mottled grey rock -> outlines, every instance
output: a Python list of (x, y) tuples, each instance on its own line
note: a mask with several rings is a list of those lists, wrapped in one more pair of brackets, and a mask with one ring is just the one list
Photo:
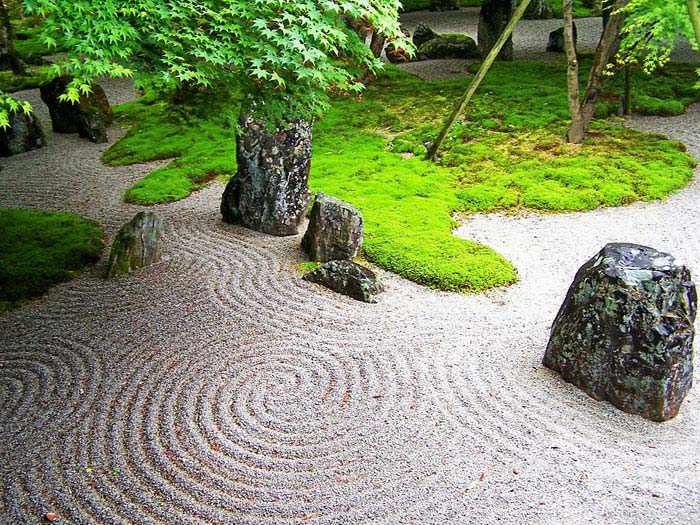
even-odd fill
[[(486, 57), (497, 41), (511, 18), (513, 13), (513, 0), (485, 0), (480, 11), (478, 27), (478, 48), (482, 55)], [(498, 55), (496, 60), (513, 61), (513, 44), (511, 35), (508, 39)]]
[(470, 36), (455, 34), (443, 34), (422, 44), (415, 55), (418, 60), (437, 59), (460, 59), (481, 58), (481, 54), (475, 41)]
[[(564, 32), (564, 28), (562, 27), (553, 31), (549, 35), (548, 44), (545, 51), (552, 52), (561, 53), (565, 53)], [(576, 48), (577, 40), (577, 28), (574, 21), (573, 26), (574, 47)]]
[(647, 247), (631, 244), (609, 244), (579, 269), (553, 325), (543, 364), (560, 373), (564, 379), (578, 386), (595, 399), (609, 401), (618, 408), (655, 421), (665, 421), (675, 416), (692, 384), (694, 320), (696, 313), (696, 291), (687, 267), (676, 265), (672, 256)]
[(67, 85), (72, 81), (71, 77), (64, 76), (55, 78), (50, 82), (40, 87), (41, 97), (49, 110), (53, 131), (57, 133), (78, 133), (81, 137), (86, 138), (96, 143), (102, 143), (107, 142), (106, 128), (113, 122), (113, 114), (104, 91), (98, 84), (92, 84), (92, 92), (88, 94), (83, 94), (76, 103), (58, 100), (60, 96), (65, 93)]
[(349, 260), (334, 260), (304, 275), (303, 279), (326, 287), (336, 292), (364, 302), (377, 303), (377, 295), (384, 290), (383, 286), (377, 279), (375, 274), (370, 270)]
[[(553, 18), (553, 12), (546, 0), (531, 0), (523, 15), (523, 19), (532, 20), (549, 19)], [(520, 5), (520, 0), (515, 0), (515, 6)]]
[(315, 201), (311, 211), (309, 224), (301, 243), (312, 261), (323, 262), (342, 259), (352, 259), (358, 254), (363, 242), (363, 220), (362, 215), (355, 207), (348, 203), (322, 193), (317, 193)]
[(311, 195), (308, 186), (308, 177), (311, 159), (312, 125), (308, 120), (300, 119), (289, 123), (288, 129), (281, 127), (273, 131), (266, 129), (264, 122), (242, 112), (240, 119), (241, 133), (237, 139), (237, 153), (238, 171), (228, 184), (223, 194), (220, 209), (224, 221), (242, 225), (257, 231), (280, 236), (296, 234), (307, 210)]
[(162, 252), (162, 220), (152, 212), (138, 212), (133, 219), (122, 227), (114, 239), (110, 252), (108, 264), (107, 277), (114, 277), (154, 263), (160, 259)]
[(458, 0), (431, 0), (429, 10), (435, 12), (435, 11), (440, 12), (445, 11), (458, 10), (460, 6)]
[(420, 22), (416, 27), (413, 34), (412, 41), (414, 45), (417, 49), (426, 42), (433, 39), (438, 37), (438, 34), (433, 31), (426, 23)]
[(11, 113), (9, 118), (10, 124), (9, 128), (4, 130), (0, 127), (0, 157), (8, 157), (17, 154), (40, 148), (45, 146), (45, 141), (42, 129), (38, 120), (33, 113), (26, 114), (22, 111)]

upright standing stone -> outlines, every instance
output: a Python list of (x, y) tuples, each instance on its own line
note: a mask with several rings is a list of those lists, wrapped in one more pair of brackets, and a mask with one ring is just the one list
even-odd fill
[(138, 212), (133, 219), (122, 227), (116, 236), (111, 247), (108, 265), (107, 277), (114, 277), (154, 263), (160, 259), (162, 252), (162, 220), (152, 212)]
[[(531, 0), (523, 16), (523, 19), (530, 20), (550, 19), (553, 18), (553, 12), (546, 0)], [(519, 5), (522, 0), (516, 0), (515, 6)]]
[[(547, 48), (546, 46), (546, 51), (551, 52), (561, 53), (565, 53), (564, 28), (562, 27), (553, 31), (549, 34)], [(573, 32), (574, 48), (576, 48), (577, 42), (577, 29), (575, 21), (572, 26)]]
[(412, 41), (416, 49), (426, 42), (438, 37), (438, 35), (426, 24), (420, 21), (415, 29), (412, 37)]
[(312, 125), (308, 120), (300, 119), (289, 123), (289, 128), (280, 128), (273, 131), (267, 130), (263, 121), (243, 113), (239, 120), (242, 132), (237, 141), (237, 153), (238, 171), (228, 184), (222, 196), (220, 211), (225, 222), (236, 223), (261, 232), (280, 236), (296, 234), (307, 210), (311, 195), (307, 184), (311, 158)]
[(10, 122), (9, 128), (5, 129), (0, 128), (0, 157), (6, 157), (43, 147), (45, 144), (44, 136), (38, 120), (33, 113), (26, 114), (22, 111), (11, 113), (9, 120)]
[(655, 421), (665, 421), (675, 416), (692, 384), (694, 320), (696, 313), (696, 292), (689, 270), (684, 266), (677, 266), (672, 256), (647, 247), (631, 244), (608, 244), (599, 253), (580, 268), (553, 325), (543, 364), (560, 373), (564, 379), (578, 386), (595, 399), (606, 399), (619, 408)]
[(65, 93), (67, 86), (72, 80), (69, 76), (59, 77), (40, 87), (41, 97), (49, 110), (53, 131), (57, 133), (78, 133), (81, 137), (86, 138), (96, 143), (102, 143), (107, 142), (106, 129), (113, 121), (113, 114), (104, 91), (98, 84), (92, 84), (92, 92), (88, 94), (82, 94), (76, 103), (62, 101), (58, 98)]
[[(480, 10), (477, 39), (479, 50), (484, 57), (486, 57), (495, 44), (510, 20), (514, 10), (513, 0), (485, 0)], [(513, 61), (513, 44), (511, 35), (508, 39), (498, 55), (496, 60)]]
[(341, 259), (351, 259), (356, 256), (363, 243), (363, 219), (361, 213), (354, 207), (348, 203), (319, 192), (316, 196), (315, 203), (311, 210), (309, 226), (302, 240), (302, 246), (308, 253), (312, 261), (324, 262)]

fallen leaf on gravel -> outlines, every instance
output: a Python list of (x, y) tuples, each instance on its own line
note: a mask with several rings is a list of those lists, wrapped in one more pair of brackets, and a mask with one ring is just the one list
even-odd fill
[(93, 473), (93, 469), (90, 467), (88, 467), (85, 469), (86, 473), (91, 474)]
[(311, 513), (303, 515), (301, 519), (304, 521), (308, 521), (309, 520), (314, 519), (319, 516), (319, 513), (315, 512), (313, 513)]
[(218, 452), (219, 451), (221, 450), (221, 446), (217, 444), (213, 444), (215, 445), (211, 445), (211, 449)]
[(512, 472), (513, 474), (518, 475), (520, 474), (520, 471), (516, 469), (513, 469)]
[(45, 517), (47, 521), (52, 522), (54, 522), (57, 518), (57, 517), (56, 513), (52, 512), (48, 511), (50, 512), (46, 512), (44, 517)]
[(485, 477), (485, 473), (481, 473), (480, 478), (479, 476), (479, 481), (484, 481)]
[(344, 396), (343, 397), (343, 403), (348, 403), (350, 398), (349, 393), (350, 392), (346, 392)]

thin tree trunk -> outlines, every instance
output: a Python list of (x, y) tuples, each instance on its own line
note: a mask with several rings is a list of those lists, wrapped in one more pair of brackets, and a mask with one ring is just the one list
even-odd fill
[(10, 68), (16, 75), (25, 75), (26, 71), (14, 50), (13, 44), (14, 32), (11, 23), (8, 9), (4, 1), (0, 0), (0, 69)]
[(498, 55), (501, 49), (511, 35), (516, 24), (523, 15), (531, 0), (523, 0), (493, 47), (484, 61), (464, 94), (458, 102), (454, 110), (445, 123), (438, 136), (429, 148), (425, 158), (428, 160), (436, 160), (437, 154), (449, 131), (458, 117), (464, 110)]
[(564, 18), (564, 43), (567, 59), (567, 95), (569, 108), (571, 115), (571, 124), (567, 132), (566, 137), (567, 142), (578, 144), (582, 143), (585, 135), (585, 130), (581, 110), (579, 80), (579, 70), (573, 34), (573, 0), (563, 0), (562, 7)]
[(691, 23), (697, 44), (700, 46), (700, 15), (695, 0), (687, 0), (687, 4)]
[(375, 29), (372, 34), (370, 42), (370, 49), (375, 57), (378, 58), (380, 57), (386, 40), (385, 36), (379, 31)]
[(605, 73), (611, 59), (619, 48), (620, 41), (619, 36), (625, 20), (625, 14), (618, 11), (627, 5), (630, 0), (617, 0), (603, 32), (595, 53), (581, 108), (584, 129), (587, 130), (591, 122), (595, 112), (599, 96), (606, 79)]

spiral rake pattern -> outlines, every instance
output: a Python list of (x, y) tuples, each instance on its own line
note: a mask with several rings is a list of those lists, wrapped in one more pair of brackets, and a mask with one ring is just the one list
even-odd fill
[[(49, 510), (69, 524), (299, 524), (406, 523), (677, 523), (700, 521), (699, 411), (697, 395), (692, 391), (677, 419), (662, 426), (623, 414), (606, 404), (592, 400), (539, 365), (549, 328), (575, 269), (605, 237), (609, 221), (628, 234), (647, 222), (644, 214), (700, 232), (697, 185), (666, 202), (592, 214), (531, 219), (474, 218), (457, 234), (477, 237), (506, 254), (521, 269), (521, 284), (477, 297), (432, 292), (385, 274), (386, 291), (379, 305), (365, 305), (300, 280), (295, 266), (303, 260), (298, 238), (274, 238), (222, 223), (216, 211), (222, 187), (210, 186), (183, 201), (156, 208), (165, 220), (165, 255), (159, 263), (117, 280), (102, 279), (103, 264), (51, 290), (46, 298), (0, 317), (0, 523), (38, 523)], [(9, 159), (0, 175), (0, 205), (60, 208), (94, 217), (112, 234), (137, 209), (121, 203), (121, 192), (147, 167), (110, 169), (98, 164), (99, 147), (49, 135), (49, 140), (87, 159), (41, 151)], [(553, 258), (551, 246), (564, 245), (568, 254)], [(547, 264), (535, 265), (521, 255), (528, 251)], [(692, 270), (700, 266), (696, 252), (687, 251)], [(671, 236), (669, 248), (682, 245), (682, 236)], [(574, 239), (568, 244), (557, 238), (564, 231)], [(35, 170), (20, 176), (35, 159)], [(658, 243), (661, 232), (645, 240)]]

